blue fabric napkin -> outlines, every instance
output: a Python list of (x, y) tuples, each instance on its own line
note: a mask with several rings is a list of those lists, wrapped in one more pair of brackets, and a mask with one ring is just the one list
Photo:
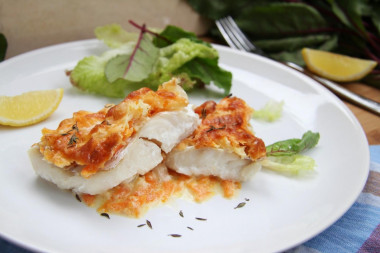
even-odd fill
[[(380, 145), (374, 145), (370, 147), (370, 159), (371, 159), (369, 176), (365, 187), (352, 207), (342, 217), (326, 230), (317, 236), (303, 244), (287, 251), (287, 253), (315, 253), (322, 252), (326, 253), (347, 252), (370, 253), (380, 252)], [(0, 252), (9, 253), (29, 253), (29, 251), (19, 247), (12, 243), (0, 238)]]

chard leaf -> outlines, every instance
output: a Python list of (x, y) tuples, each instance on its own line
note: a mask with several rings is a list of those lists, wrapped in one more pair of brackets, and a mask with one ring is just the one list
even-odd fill
[(105, 74), (108, 81), (112, 83), (118, 79), (124, 79), (130, 81), (137, 82), (141, 81), (145, 79), (150, 75), (157, 60), (159, 56), (159, 49), (154, 46), (147, 34), (142, 31), (134, 49), (131, 55), (125, 54), (119, 55), (113, 58), (106, 64), (105, 69)]
[(211, 19), (217, 19), (230, 15), (235, 12), (240, 12), (242, 7), (244, 7), (246, 3), (249, 3), (258, 1), (259, 0), (254, 1), (246, 0), (212, 0), (208, 1), (202, 0), (187, 0), (187, 1), (192, 7), (194, 9), (199, 13)]
[(377, 33), (377, 35), (380, 35), (380, 3), (379, 1), (376, 5), (372, 5), (370, 9), (370, 14), (367, 16), (370, 16), (373, 24)]
[(377, 9), (379, 9), (378, 12), (374, 13), (374, 14), (372, 18), (373, 23), (376, 29), (378, 34), (380, 34), (380, 8)]
[(267, 156), (291, 156), (310, 149), (316, 146), (318, 142), (320, 137), (319, 133), (314, 133), (310, 131), (307, 131), (307, 132), (303, 134), (302, 139), (299, 139), (295, 138), (277, 142), (266, 147)]
[(304, 67), (305, 63), (303, 59), (302, 53), (301, 50), (303, 49), (298, 49), (300, 50), (292, 51), (283, 51), (276, 53), (270, 53), (269, 55), (271, 58), (281, 62), (292, 62)]
[[(284, 51), (269, 53), (270, 57), (281, 62), (293, 62), (299, 65), (304, 66), (305, 64), (301, 51), (303, 47), (306, 46), (307, 48), (306, 42), (304, 46), (303, 46), (302, 47), (302, 42), (300, 40), (300, 46), (299, 48), (292, 51), (288, 50), (286, 47), (282, 50)], [(321, 50), (330, 51), (336, 48), (337, 48), (338, 42), (338, 37), (335, 35), (331, 36), (330, 35), (330, 39), (319, 45), (315, 45), (312, 47)], [(293, 47), (289, 45), (289, 49)], [(295, 41), (292, 39), (290, 39), (290, 41)], [(297, 41), (293, 43), (297, 44)], [(284, 41), (280, 39), (279, 41)], [(258, 43), (257, 45), (260, 47)]]
[[(316, 1), (308, 0), (294, 1), (272, 0), (257, 0), (253, 1), (245, 0), (186, 0), (201, 15), (210, 19), (215, 20), (229, 15), (233, 17), (239, 26), (258, 47), (262, 49), (267, 56), (279, 61), (285, 61), (294, 62), (300, 65), (304, 65), (300, 50), (305, 46), (355, 57), (374, 60), (378, 62), (378, 66), (370, 78), (363, 79), (363, 82), (379, 87), (380, 53), (380, 0), (332, 0)], [(214, 25), (208, 33), (222, 43), (224, 39)], [(311, 41), (309, 35), (315, 36), (320, 39), (319, 35), (332, 37), (323, 42)], [(302, 46), (302, 43), (311, 44)]]
[(185, 37), (168, 46), (160, 49), (160, 53), (158, 62), (156, 68), (159, 71), (158, 76), (156, 74), (155, 78), (164, 78), (168, 80), (172, 77), (173, 73), (179, 74), (178, 69), (185, 65), (187, 63), (197, 58), (201, 58), (218, 59), (218, 53), (216, 49), (203, 45), (204, 44), (195, 43)]
[(344, 1), (340, 0), (328, 0), (328, 1), (331, 5), (332, 10), (337, 17), (341, 20), (341, 22), (351, 29), (356, 31), (363, 36), (366, 36), (366, 30), (362, 21), (361, 16), (361, 1), (357, 0)]
[(369, 85), (373, 86), (374, 87), (380, 89), (380, 73), (372, 72), (374, 73), (371, 73), (365, 77), (362, 81)]
[(252, 39), (271, 38), (278, 38), (310, 34), (314, 34), (318, 31), (319, 33), (327, 28), (327, 23), (320, 13), (314, 8), (302, 3), (273, 3), (260, 6), (254, 6), (250, 8), (246, 8), (241, 12), (243, 13), (236, 18), (237, 23), (241, 29), (251, 35)]
[(337, 44), (337, 37), (333, 35), (323, 34), (317, 34), (315, 35), (299, 36), (293, 37), (289, 37), (278, 39), (267, 39), (254, 41), (254, 44), (260, 48), (265, 51), (276, 52), (285, 51), (283, 50), (292, 51), (305, 47), (315, 47), (320, 48), (318, 47), (328, 41), (334, 41), (335, 45)]

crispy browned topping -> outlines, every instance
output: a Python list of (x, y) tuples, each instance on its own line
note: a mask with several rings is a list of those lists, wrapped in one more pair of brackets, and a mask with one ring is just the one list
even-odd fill
[(107, 106), (98, 112), (94, 113), (83, 111), (79, 111), (73, 114), (73, 117), (62, 121), (56, 130), (43, 129), (40, 145), (40, 150), (46, 160), (54, 164), (59, 167), (63, 167), (75, 164), (86, 166), (81, 170), (81, 175), (85, 177), (90, 176), (103, 168), (106, 162), (121, 148), (127, 145), (130, 137), (137, 132), (144, 122), (154, 115), (162, 111), (174, 111), (184, 107), (188, 104), (187, 96), (177, 86), (175, 79), (162, 85), (156, 93), (148, 88), (143, 88), (129, 94), (120, 104), (113, 106)]
[(243, 158), (248, 158), (255, 160), (265, 156), (266, 152), (264, 142), (259, 138), (255, 137), (250, 128), (249, 120), (250, 120), (253, 109), (248, 106), (243, 100), (235, 97), (226, 97), (218, 104), (213, 101), (207, 101), (195, 109), (195, 112), (202, 118), (202, 122), (192, 135), (184, 140), (178, 147), (181, 149), (187, 146), (193, 146), (197, 148), (211, 147), (225, 149), (234, 152)]

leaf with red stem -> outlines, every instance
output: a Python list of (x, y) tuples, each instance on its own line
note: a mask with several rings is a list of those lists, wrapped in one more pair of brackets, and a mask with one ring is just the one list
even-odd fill
[[(169, 40), (169, 39), (165, 37), (160, 34), (157, 33), (150, 30), (145, 27), (139, 25), (133, 21), (132, 20), (128, 20), (130, 21), (128, 22), (137, 28), (141, 30), (145, 30), (148, 33), (152, 35), (160, 40), (166, 41), (167, 45), (169, 45), (175, 42), (176, 41)], [(158, 44), (153, 42), (154, 44), (156, 44), (154, 45), (160, 47), (157, 45)]]
[(157, 60), (159, 56), (159, 49), (156, 47), (154, 45), (146, 33), (148, 32), (145, 27), (145, 25), (143, 25), (134, 49), (130, 55), (126, 54), (118, 55), (107, 62), (105, 69), (105, 73), (107, 80), (111, 83), (121, 78), (130, 81), (134, 82), (138, 82), (143, 80), (147, 78), (152, 71), (153, 67)]

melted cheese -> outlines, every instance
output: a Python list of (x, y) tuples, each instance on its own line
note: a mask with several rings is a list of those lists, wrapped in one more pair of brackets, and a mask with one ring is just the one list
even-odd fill
[[(170, 200), (176, 197), (190, 196), (195, 202), (203, 202), (220, 192), (226, 198), (233, 198), (241, 187), (241, 183), (233, 180), (224, 180), (215, 176), (188, 176), (169, 169), (161, 165), (144, 175), (138, 176), (134, 181), (127, 183), (123, 183), (117, 186), (103, 194), (93, 196), (91, 195), (83, 195), (82, 198), (87, 205), (97, 208), (98, 212), (114, 213), (125, 215), (131, 217), (140, 217), (148, 211), (151, 207), (161, 203), (165, 203)], [(183, 140), (175, 149), (180, 150), (188, 147), (203, 148), (215, 148), (229, 151), (236, 154), (242, 159), (248, 159), (254, 161), (264, 157), (266, 153), (264, 142), (252, 133), (249, 122), (251, 116), (252, 110), (244, 101), (238, 98), (223, 98), (219, 104), (209, 100), (194, 110), (200, 117), (203, 120), (193, 134)]]
[(195, 109), (195, 112), (201, 117), (202, 122), (194, 132), (193, 134), (182, 141), (177, 147), (177, 149), (182, 150), (192, 146), (198, 149), (201, 148), (213, 148), (225, 150), (237, 154), (243, 159), (250, 159), (254, 161), (266, 156), (266, 151), (264, 142), (259, 138), (255, 137), (251, 129), (249, 122), (253, 109), (248, 106), (243, 100), (235, 97), (227, 97), (222, 99), (219, 104), (213, 101), (207, 101)]
[(80, 199), (89, 206), (96, 208), (99, 213), (110, 213), (124, 215), (135, 218), (141, 217), (152, 207), (169, 201), (175, 198), (189, 196), (195, 201), (199, 203), (207, 200), (219, 192), (226, 198), (233, 198), (242, 185), (238, 182), (224, 180), (211, 176), (189, 177), (170, 170), (168, 172), (164, 166), (160, 166), (144, 175), (138, 176), (134, 181), (127, 183), (123, 183), (111, 189), (103, 194), (96, 195), (82, 194)]
[[(147, 88), (143, 88), (131, 93), (118, 105), (108, 105), (98, 112), (79, 111), (73, 114), (73, 117), (62, 121), (56, 130), (42, 129), (42, 140), (38, 143), (39, 149), (45, 160), (60, 168), (67, 169), (74, 167), (79, 167), (81, 176), (87, 178), (106, 168), (107, 163), (121, 150), (126, 147), (132, 138), (152, 116), (164, 111), (177, 111), (188, 105), (187, 95), (176, 83), (175, 79), (164, 84), (155, 92)], [(123, 214), (132, 217), (139, 217), (154, 205), (167, 202), (175, 197), (190, 196), (195, 202), (202, 202), (221, 192), (224, 197), (231, 198), (236, 195), (241, 186), (240, 182), (229, 180), (223, 180), (215, 176), (187, 176), (165, 168), (164, 163), (143, 175), (137, 175), (133, 181), (125, 181), (101, 194), (93, 195), (84, 193), (80, 194), (80, 199), (88, 205), (96, 208), (100, 212)], [(265, 146), (262, 140), (254, 136), (250, 128), (249, 122), (252, 110), (242, 99), (234, 98), (225, 98), (218, 104), (212, 101), (206, 102), (194, 110), (203, 120), (196, 130), (176, 147), (177, 151), (188, 147), (221, 149), (236, 154), (242, 159), (257, 160), (265, 156)]]
[(43, 135), (39, 144), (40, 151), (43, 155), (45, 160), (52, 163), (56, 166), (62, 168), (66, 168), (79, 165), (83, 166), (80, 173), (84, 177), (89, 177), (100, 170), (104, 169), (106, 163), (122, 148), (128, 145), (130, 139), (144, 124), (150, 118), (160, 112), (165, 111), (175, 111), (184, 108), (188, 103), (187, 94), (176, 84), (177, 80), (173, 79), (158, 88), (157, 93), (147, 88), (142, 88), (129, 94), (119, 105), (108, 105), (98, 112), (94, 113), (86, 111), (79, 111), (73, 114), (73, 117), (62, 121), (56, 130), (52, 130), (44, 128), (42, 132)]

